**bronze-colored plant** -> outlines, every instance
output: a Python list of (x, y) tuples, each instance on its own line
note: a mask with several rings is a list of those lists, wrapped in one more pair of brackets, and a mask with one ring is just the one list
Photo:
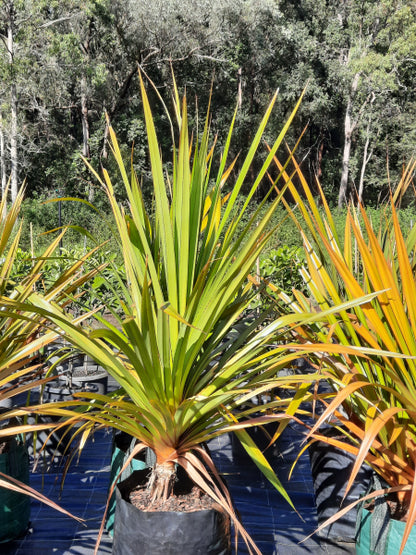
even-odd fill
[[(407, 516), (407, 523), (401, 547), (402, 551), (416, 518), (415, 450), (416, 446), (416, 276), (414, 271), (416, 240), (415, 227), (406, 236), (400, 224), (396, 203), (410, 183), (415, 165), (409, 165), (395, 193), (383, 208), (381, 229), (376, 233), (363, 205), (349, 205), (342, 241), (337, 233), (332, 215), (323, 193), (319, 188), (319, 208), (298, 166), (294, 160), (295, 170), (292, 176), (284, 172), (285, 179), (296, 203), (296, 208), (286, 207), (302, 233), (306, 262), (302, 274), (308, 289), (307, 296), (295, 291), (295, 300), (289, 307), (296, 312), (308, 310), (327, 313), (329, 309), (369, 294), (376, 295), (366, 302), (332, 314), (310, 326), (299, 326), (295, 332), (298, 340), (307, 344), (332, 342), (334, 347), (325, 354), (311, 353), (310, 358), (334, 387), (334, 394), (326, 395), (325, 409), (309, 433), (309, 437), (325, 441), (354, 454), (356, 458), (347, 487), (347, 492), (355, 479), (360, 466), (366, 461), (389, 486), (384, 490), (372, 493), (370, 497), (389, 492), (395, 494)], [(331, 439), (319, 433), (320, 426), (329, 420), (346, 435), (346, 441)], [(302, 188), (295, 187), (292, 180), (295, 175)], [(352, 347), (357, 349), (356, 353), (347, 352)], [(280, 295), (283, 301), (288, 300), (285, 295)]]

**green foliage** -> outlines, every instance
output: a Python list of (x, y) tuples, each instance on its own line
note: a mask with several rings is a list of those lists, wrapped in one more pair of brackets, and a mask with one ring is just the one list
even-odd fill
[[(263, 160), (260, 173), (250, 174), (251, 163), (259, 153), (261, 140), (271, 115), (275, 96), (262, 120), (241, 168), (233, 172), (235, 160), (229, 158), (234, 117), (217, 165), (211, 162), (217, 151), (211, 148), (209, 130), (210, 112), (206, 117), (201, 134), (189, 130), (186, 97), (181, 101), (175, 88), (171, 137), (178, 137), (172, 144), (173, 161), (171, 174), (165, 171), (148, 96), (143, 82), (141, 86), (155, 205), (147, 207), (135, 172), (127, 169), (114, 130), (110, 128), (112, 150), (118, 169), (115, 179), (123, 183), (128, 206), (118, 202), (112, 179), (106, 169), (99, 173), (89, 166), (100, 186), (105, 190), (112, 208), (114, 229), (126, 273), (114, 318), (98, 317), (94, 326), (85, 326), (39, 292), (34, 292), (28, 297), (27, 309), (48, 317), (72, 345), (92, 357), (118, 381), (121, 390), (107, 396), (84, 393), (79, 401), (31, 408), (35, 411), (70, 418), (71, 425), (82, 419), (85, 425), (75, 428), (74, 435), (85, 434), (97, 424), (126, 431), (137, 439), (137, 452), (147, 446), (155, 452), (156, 460), (149, 486), (155, 499), (164, 499), (170, 494), (177, 464), (181, 465), (200, 488), (213, 497), (229, 514), (249, 545), (254, 547), (238, 521), (211, 458), (202, 447), (208, 440), (230, 431), (235, 432), (255, 463), (291, 505), (291, 500), (265, 457), (244, 429), (273, 420), (280, 421), (277, 436), (285, 428), (291, 415), (297, 412), (316, 375), (279, 377), (278, 372), (302, 353), (302, 347), (269, 346), (295, 320), (284, 318), (266, 325), (267, 312), (260, 312), (252, 322), (243, 318), (257, 290), (247, 278), (271, 235), (267, 230), (283, 194), (251, 214), (246, 224), (241, 221), (270, 165), (294, 116), (294, 111)], [(258, 408), (247, 407), (247, 402), (254, 396), (274, 389), (284, 383), (298, 392), (294, 398), (274, 399)], [(237, 204), (241, 190), (248, 179), (252, 184), (242, 206)], [(1, 303), (11, 313), (14, 303), (2, 298)], [(296, 322), (308, 319), (309, 314), (295, 315)], [(265, 412), (275, 408), (278, 414), (269, 417)], [(225, 183), (233, 180), (228, 194)]]
[(81, 233), (79, 228), (83, 228), (93, 235), (97, 244), (106, 243), (106, 249), (116, 253), (115, 240), (106, 222), (109, 206), (101, 191), (97, 191), (97, 211), (82, 203), (64, 200), (59, 203), (57, 199), (63, 198), (63, 192), (56, 190), (49, 194), (37, 194), (23, 200), (21, 213), (23, 218), (22, 236), (20, 244), (23, 250), (31, 252), (33, 247), (34, 255), (39, 255), (49, 242), (51, 235), (56, 236), (59, 232), (59, 207), (61, 211), (61, 228), (67, 227), (65, 235), (62, 239), (62, 246), (69, 251), (74, 249), (79, 253), (85, 252), (89, 248), (95, 245), (90, 239)]
[[(262, 258), (266, 256), (271, 250), (275, 250), (282, 247), (296, 248), (302, 246), (301, 236), (296, 226), (293, 222), (287, 215), (283, 207), (278, 204), (274, 209), (265, 231), (272, 234), (262, 253)], [(260, 207), (260, 196), (256, 197), (254, 202), (249, 204), (239, 223), (240, 228), (244, 226), (254, 217), (251, 225), (255, 228), (257, 224), (268, 210), (270, 200)], [(237, 210), (245, 204), (246, 197), (243, 194), (239, 200)]]
[[(107, 251), (99, 251), (84, 261), (83, 270), (86, 274), (91, 271), (97, 274), (91, 279), (74, 291), (72, 302), (68, 306), (72, 312), (82, 313), (86, 311), (99, 309), (100, 312), (111, 312), (119, 308), (126, 279), (124, 266), (116, 263), (116, 252), (111, 253)], [(59, 280), (60, 276), (69, 271), (74, 264), (85, 258), (85, 248), (62, 249), (50, 255), (42, 264), (42, 271), (34, 285), (37, 291), (46, 292)], [(9, 279), (8, 291), (12, 291), (14, 287), (26, 279), (31, 274), (38, 259), (32, 257), (31, 253), (18, 248), (13, 263)]]
[(281, 290), (289, 294), (291, 294), (293, 288), (298, 289), (302, 289), (304, 285), (300, 272), (301, 267), (304, 263), (303, 249), (299, 247), (289, 247), (285, 246), (269, 251), (266, 257), (262, 258), (260, 262), (260, 273), (261, 277), (271, 281), (276, 286)]

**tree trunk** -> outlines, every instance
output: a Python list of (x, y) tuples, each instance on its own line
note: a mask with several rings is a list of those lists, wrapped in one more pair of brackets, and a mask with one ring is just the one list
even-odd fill
[(352, 135), (358, 121), (353, 122), (352, 117), (353, 100), (357, 89), (360, 76), (360, 73), (356, 73), (353, 80), (347, 102), (344, 125), (344, 145), (342, 163), (342, 169), (338, 201), (338, 206), (341, 207), (346, 203), (349, 173), (349, 166), (351, 153)]
[(351, 152), (351, 148), (352, 134), (349, 123), (350, 123), (350, 118), (346, 114), (345, 121), (345, 133), (343, 154), (342, 163), (342, 169), (340, 186), (338, 200), (338, 206), (341, 207), (346, 203), (347, 197), (347, 192), (349, 172), (349, 163)]
[[(89, 141), (90, 137), (88, 115), (88, 85), (86, 72), (82, 74), (80, 85), (81, 91), (81, 115), (83, 139), (82, 153), (85, 159), (89, 160), (90, 156)], [(80, 46), (84, 57), (85, 68), (88, 68), (90, 61), (90, 42), (94, 26), (94, 19), (90, 18), (87, 33), (83, 41), (82, 39)], [(90, 182), (88, 188), (88, 201), (93, 203), (94, 197), (94, 190)]]
[(238, 84), (238, 107), (241, 108), (242, 106), (242, 68), (240, 67), (237, 72)]
[(364, 178), (367, 165), (372, 155), (372, 150), (369, 155), (368, 152), (369, 145), (370, 141), (369, 126), (368, 124), (366, 139), (364, 147), (362, 166), (361, 168), (359, 185), (358, 198), (359, 203), (361, 203), (363, 194), (364, 182)]
[[(374, 148), (373, 147), (369, 153), (368, 151), (370, 142), (371, 120), (371, 111), (370, 116), (367, 124), (366, 133), (366, 138), (363, 155), (363, 160), (360, 175), (359, 188), (358, 197), (359, 203), (362, 202), (362, 198), (364, 185), (364, 179), (366, 167), (372, 156)], [(370, 96), (370, 101), (371, 105), (374, 103), (376, 96), (373, 91)]]
[(7, 184), (6, 158), (5, 149), (5, 142), (3, 124), (3, 117), (0, 112), (0, 162), (1, 184), (1, 189), (2, 197), (4, 196)]
[(108, 157), (108, 151), (107, 144), (109, 133), (110, 124), (108, 119), (106, 119), (106, 123), (103, 138), (103, 145), (101, 153), (101, 158), (103, 159), (107, 159)]
[(323, 138), (322, 138), (317, 154), (317, 155), (316, 176), (318, 180), (320, 180), (322, 176), (322, 163), (324, 147), (324, 142)]
[(13, 83), (11, 87), (11, 118), (10, 141), (10, 168), (11, 190), (11, 198), (13, 202), (16, 201), (18, 189), (18, 162), (17, 139), (17, 96), (16, 85)]
[(11, 116), (10, 133), (10, 170), (11, 192), (12, 202), (17, 198), (18, 186), (18, 162), (17, 139), (18, 130), (17, 121), (17, 111), (18, 107), (16, 83), (14, 81), (13, 71), (14, 55), (13, 24), (14, 11), (13, 8), (13, 3), (11, 3), (10, 8), (7, 35), (7, 44), (9, 63), (11, 70), (10, 101), (10, 112)]
[(89, 130), (88, 115), (87, 96), (86, 91), (87, 87), (86, 82), (86, 78), (83, 76), (81, 80), (81, 116), (82, 124), (83, 142), (82, 153), (85, 158), (89, 159), (90, 155), (89, 146)]
[[(86, 77), (84, 75), (81, 80), (81, 113), (82, 127), (83, 139), (82, 154), (88, 161), (90, 158), (89, 140), (90, 136), (89, 132), (88, 111), (87, 84)], [(94, 199), (94, 190), (90, 183), (88, 186), (88, 201), (92, 203)]]

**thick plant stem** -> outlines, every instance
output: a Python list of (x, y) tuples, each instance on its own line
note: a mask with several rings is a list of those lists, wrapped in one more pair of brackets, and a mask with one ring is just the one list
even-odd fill
[(160, 464), (156, 464), (153, 469), (149, 482), (148, 487), (151, 493), (151, 503), (162, 500), (165, 501), (173, 494), (173, 488), (176, 478), (176, 474), (175, 465), (170, 462)]

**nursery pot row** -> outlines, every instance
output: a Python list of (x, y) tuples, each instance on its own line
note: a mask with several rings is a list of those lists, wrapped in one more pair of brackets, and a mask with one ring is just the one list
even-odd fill
[[(100, 394), (104, 394), (107, 392), (108, 376), (107, 372), (100, 367), (94, 366), (90, 372), (85, 372), (84, 367), (80, 367), (79, 372), (74, 372), (71, 376), (63, 374), (58, 376), (53, 380), (45, 384), (42, 395), (43, 402), (48, 403), (74, 400), (74, 393), (80, 393), (84, 391)], [(29, 441), (29, 453), (32, 454), (34, 450), (33, 444), (36, 436), (36, 452), (43, 448), (49, 456), (58, 456), (62, 455), (67, 447), (70, 439), (70, 435), (63, 436), (64, 431), (59, 430), (55, 431), (51, 434), (49, 430), (39, 432), (34, 438), (30, 433), (31, 446)], [(52, 422), (59, 419), (59, 417), (39, 416), (38, 419), (42, 422)], [(34, 417), (30, 418), (34, 421)], [(47, 439), (45, 447), (44, 444)]]
[(85, 391), (100, 394), (106, 394), (107, 390), (108, 378), (107, 372), (99, 367), (93, 366), (89, 371), (89, 367), (80, 366), (74, 367), (70, 374), (59, 374), (56, 379), (45, 384), (43, 395), (44, 402), (63, 401), (70, 400), (74, 393)]

